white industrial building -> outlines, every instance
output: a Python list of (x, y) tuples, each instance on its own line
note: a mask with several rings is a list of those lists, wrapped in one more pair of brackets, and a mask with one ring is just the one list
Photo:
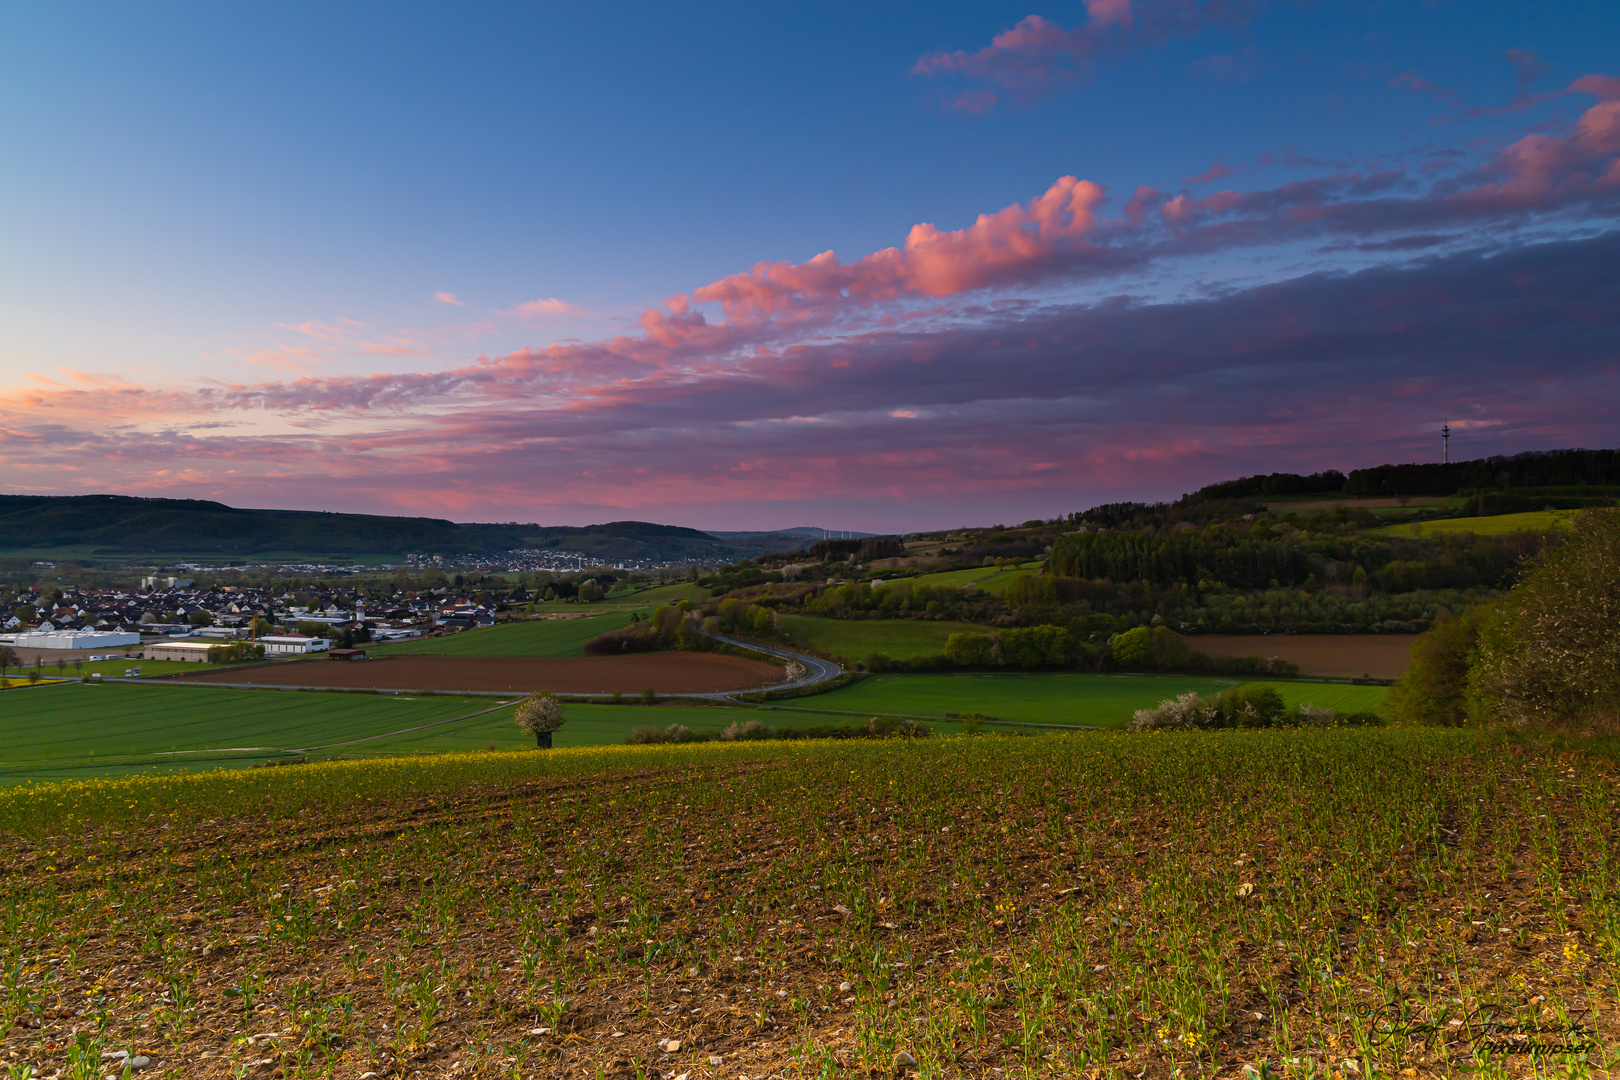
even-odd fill
[(269, 636), (258, 638), (257, 642), (264, 646), (266, 656), (303, 654), (326, 651), (330, 646), (330, 640), (325, 638), (310, 637), (299, 635), (285, 635), (283, 636)]
[(49, 630), (0, 635), (0, 642), (22, 648), (61, 650), (102, 649), (113, 649), (140, 645), (139, 633), (77, 630)]
[(216, 641), (163, 641), (149, 644), (144, 648), (145, 659), (192, 662), (207, 662), (209, 650), (222, 647)]

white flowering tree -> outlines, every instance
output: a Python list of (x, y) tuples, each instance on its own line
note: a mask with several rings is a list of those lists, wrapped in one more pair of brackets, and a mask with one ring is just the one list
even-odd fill
[(519, 728), (534, 735), (538, 748), (552, 748), (552, 733), (561, 728), (564, 722), (564, 704), (553, 692), (532, 693), (517, 705), (514, 714), (514, 721)]

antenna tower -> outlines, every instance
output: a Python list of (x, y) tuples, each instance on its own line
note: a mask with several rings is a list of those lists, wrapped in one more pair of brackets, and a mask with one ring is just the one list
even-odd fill
[(1449, 464), (1449, 438), (1450, 434), (1449, 423), (1449, 417), (1447, 417), (1441, 429), (1442, 441), (1442, 456), (1443, 464)]

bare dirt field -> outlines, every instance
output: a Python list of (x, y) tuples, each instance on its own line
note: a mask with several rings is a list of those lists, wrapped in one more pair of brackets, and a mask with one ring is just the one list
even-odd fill
[(1416, 634), (1370, 635), (1272, 635), (1238, 636), (1208, 635), (1187, 639), (1192, 648), (1211, 656), (1258, 656), (1264, 658), (1277, 657), (1299, 666), (1301, 674), (1310, 675), (1359, 678), (1366, 674), (1376, 678), (1396, 679), (1405, 673)]
[(563, 693), (638, 693), (649, 686), (659, 695), (756, 689), (783, 680), (783, 669), (740, 657), (700, 653), (657, 653), (644, 655), (572, 658), (489, 658), (418, 656), (354, 661), (308, 659), (231, 671), (215, 671), (183, 676), (192, 681), (281, 686), (423, 690), (553, 691)]

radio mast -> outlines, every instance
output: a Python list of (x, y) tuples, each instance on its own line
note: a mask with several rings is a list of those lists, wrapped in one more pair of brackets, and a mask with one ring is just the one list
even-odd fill
[(1443, 464), (1449, 464), (1449, 437), (1450, 433), (1449, 424), (1449, 417), (1447, 417), (1441, 429), (1442, 443), (1442, 458)]

